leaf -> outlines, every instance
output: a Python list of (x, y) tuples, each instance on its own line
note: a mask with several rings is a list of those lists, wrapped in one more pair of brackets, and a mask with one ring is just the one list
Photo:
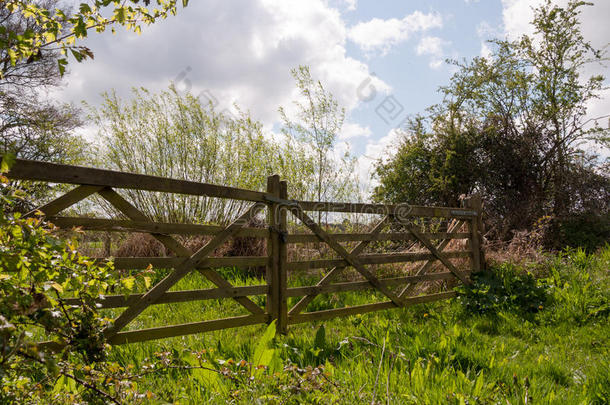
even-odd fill
[(325, 335), (325, 330), (324, 325), (322, 325), (318, 328), (314, 341), (314, 347), (317, 348), (323, 348), (326, 346)]
[(0, 172), (3, 173), (7, 173), (14, 164), (16, 162), (16, 158), (14, 154), (10, 153), (6, 153), (2, 156), (2, 160), (0, 164)]
[(67, 59), (65, 58), (61, 58), (57, 60), (59, 72), (60, 72), (60, 76), (63, 76), (65, 73), (66, 67), (68, 63)]
[(275, 320), (270, 323), (265, 332), (258, 342), (255, 349), (252, 361), (253, 367), (261, 366), (268, 367), (271, 363), (273, 359), (275, 352), (271, 345), (276, 331), (276, 322)]
[(150, 288), (151, 284), (151, 278), (147, 276), (143, 277), (143, 278), (145, 286), (147, 289)]
[(77, 61), (77, 62), (81, 62), (84, 58), (80, 51), (72, 49), (70, 49), (70, 51), (74, 57)]
[(63, 293), (64, 289), (63, 288), (60, 284), (56, 282), (52, 282), (51, 285), (52, 289), (53, 288), (60, 293)]
[(135, 282), (135, 278), (133, 277), (129, 277), (121, 279), (121, 283), (126, 289), (131, 290), (133, 289)]

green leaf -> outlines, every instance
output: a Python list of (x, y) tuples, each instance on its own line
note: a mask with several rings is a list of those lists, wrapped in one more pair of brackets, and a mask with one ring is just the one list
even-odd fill
[(80, 51), (74, 49), (70, 49), (70, 51), (74, 57), (77, 61), (77, 62), (81, 62), (84, 58), (83, 53), (82, 55)]
[(61, 58), (57, 60), (59, 72), (62, 77), (65, 73), (66, 67), (68, 63), (66, 58)]
[(16, 159), (15, 155), (11, 153), (6, 153), (2, 156), (2, 160), (0, 164), (0, 173), (7, 173), (13, 165), (15, 163)]
[(121, 283), (126, 289), (131, 290), (133, 289), (135, 282), (135, 278), (133, 277), (129, 277), (121, 279)]
[(60, 284), (56, 282), (53, 282), (49, 285), (53, 288), (60, 293), (63, 293), (64, 289), (63, 288)]
[(325, 335), (325, 330), (324, 325), (322, 325), (318, 328), (314, 341), (314, 347), (317, 348), (323, 348), (326, 346)]
[(263, 366), (268, 367), (272, 361), (275, 353), (275, 351), (272, 347), (273, 338), (274, 338), (276, 330), (276, 322), (275, 320), (270, 323), (265, 332), (258, 342), (256, 347), (254, 353), (252, 361), (253, 366), (253, 372), (257, 366)]

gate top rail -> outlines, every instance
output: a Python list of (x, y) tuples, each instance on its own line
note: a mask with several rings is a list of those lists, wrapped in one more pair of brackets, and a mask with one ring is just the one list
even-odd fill
[(82, 185), (89, 185), (162, 192), (224, 198), (257, 202), (264, 202), (267, 193), (237, 188), (184, 180), (148, 175), (129, 173), (111, 170), (20, 159), (18, 158), (8, 174), (11, 179), (41, 181)]
[(17, 159), (8, 176), (18, 180), (26, 180), (120, 188), (201, 196), (223, 198), (264, 203), (275, 202), (290, 206), (298, 204), (305, 211), (319, 211), (392, 215), (398, 218), (417, 217), (434, 217), (472, 219), (479, 215), (477, 210), (464, 208), (438, 207), (417, 206), (404, 204), (378, 204), (304, 201), (280, 199), (270, 193), (213, 184), (148, 175), (123, 172), (111, 170), (30, 160), (22, 159)]

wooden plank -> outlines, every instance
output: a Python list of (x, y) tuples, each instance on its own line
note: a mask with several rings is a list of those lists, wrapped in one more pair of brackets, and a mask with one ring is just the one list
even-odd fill
[(478, 219), (474, 219), (469, 222), (469, 227), (471, 235), (470, 239), (472, 254), (472, 272), (478, 272), (481, 270), (480, 249)]
[(481, 248), (481, 244), (482, 238), (481, 233), (483, 226), (481, 215), (482, 207), (482, 200), (480, 195), (475, 194), (463, 200), (463, 204), (467, 208), (475, 210), (478, 214), (476, 218), (474, 218), (468, 222), (470, 235), (470, 244), (472, 251), (472, 257), (471, 261), (472, 265), (472, 271), (475, 272), (481, 271), (484, 260), (484, 255)]
[(43, 181), (59, 183), (77, 184), (162, 192), (224, 198), (258, 202), (264, 201), (265, 193), (232, 187), (154, 176), (128, 173), (109, 170), (20, 159), (17, 159), (10, 172), (10, 177), (14, 179)]
[[(104, 198), (130, 219), (140, 221), (146, 221), (148, 218), (135, 207), (112, 189), (106, 188), (98, 193)], [(190, 257), (187, 261), (192, 258), (190, 250), (186, 248), (175, 239), (168, 235), (156, 233), (152, 233), (151, 235), (169, 249), (181, 257)], [(224, 279), (216, 272), (202, 265), (196, 265), (189, 264), (185, 261), (178, 266), (189, 266), (196, 269), (219, 288), (229, 289), (233, 287), (229, 282)], [(213, 239), (200, 249), (199, 253), (203, 249), (208, 249), (208, 245), (214, 245), (204, 257), (213, 252), (218, 247), (217, 243), (223, 243), (245, 224), (250, 217), (241, 222), (231, 231), (234, 233), (223, 234), (226, 230), (219, 232)], [(256, 304), (246, 297), (237, 297), (233, 299), (253, 313), (259, 313), (263, 311)], [(256, 203), (248, 212), (250, 216), (254, 215), (252, 209), (257, 210), (263, 207), (262, 204), (258, 209)], [(134, 300), (134, 305), (138, 301)]]
[[(136, 300), (115, 320), (113, 326), (106, 330), (106, 336), (110, 337), (114, 335), (118, 332), (149, 306), (162, 296), (170, 288), (194, 268), (201, 265), (207, 257), (210, 254), (230, 237), (239, 229), (245, 225), (249, 219), (264, 207), (258, 204), (253, 204), (247, 211), (205, 245), (192, 255), (182, 264), (175, 268), (175, 270), (154, 286), (149, 291), (136, 301)], [(220, 287), (225, 288), (231, 288), (232, 286), (218, 275), (213, 275), (210, 270), (202, 270), (203, 274)], [(244, 297), (235, 299), (253, 312), (262, 311), (256, 304)], [(245, 305), (243, 300), (250, 301)]]
[[(380, 254), (368, 254), (357, 256), (362, 264), (386, 264), (391, 263), (414, 262), (426, 260), (436, 261), (437, 259), (431, 252), (406, 252), (402, 253)], [(343, 259), (320, 259), (318, 260), (313, 260), (290, 262), (287, 263), (289, 269), (293, 271), (301, 271), (319, 268), (329, 268), (337, 266), (349, 266), (349, 263)], [(471, 256), (471, 251), (448, 251), (443, 254), (448, 258), (459, 258)]]
[[(144, 221), (105, 219), (101, 218), (65, 217), (55, 217), (48, 217), (48, 220), (58, 227), (68, 229), (76, 227), (91, 231), (126, 232), (155, 233), (189, 235), (215, 235), (225, 228), (221, 226), (209, 225), (170, 223), (163, 223)], [(235, 236), (244, 237), (256, 237), (267, 238), (269, 233), (268, 229), (256, 228), (248, 228), (244, 227)]]
[(444, 254), (441, 254), (431, 242), (430, 240), (417, 230), (416, 230), (414, 226), (408, 223), (401, 223), (410, 232), (444, 265), (453, 273), (465, 284), (470, 284), (470, 282), (466, 276), (460, 271), (446, 258)]
[(289, 207), (290, 211), (305, 225), (314, 233), (319, 236), (321, 240), (328, 244), (330, 248), (336, 252), (362, 275), (374, 286), (385, 295), (392, 300), (395, 305), (400, 306), (401, 302), (400, 298), (385, 286), (379, 283), (379, 281), (377, 277), (367, 269), (364, 266), (356, 256), (347, 252), (344, 247), (337, 242), (332, 240), (325, 231), (320, 228), (302, 209), (299, 205)]
[[(336, 283), (325, 285), (306, 286), (289, 288), (287, 293), (289, 297), (309, 295), (315, 295), (336, 292), (357, 291), (375, 288), (367, 281), (358, 281), (356, 282), (350, 282)], [(450, 272), (444, 272), (440, 273), (433, 273), (416, 276), (410, 276), (390, 278), (380, 279), (379, 282), (386, 286), (394, 286), (406, 283), (415, 283), (423, 281), (431, 281), (452, 279), (456, 277)]]
[[(230, 289), (222, 289), (218, 288), (195, 290), (171, 291), (164, 293), (156, 302), (150, 305), (208, 300), (211, 299), (232, 298), (266, 294), (268, 291), (268, 285), (258, 285), (252, 286), (234, 287)], [(129, 295), (111, 295), (97, 301), (102, 308), (116, 308), (128, 306), (130, 300), (141, 298), (145, 294), (133, 294)], [(76, 298), (67, 298), (61, 300), (64, 305), (78, 305), (81, 301)]]
[[(334, 234), (330, 233), (329, 236), (334, 240), (338, 242), (359, 241), (395, 241), (416, 240), (415, 236), (405, 233), (380, 233), (376, 235), (369, 233), (358, 234), (354, 233), (342, 233)], [(424, 235), (431, 239), (466, 239), (470, 237), (470, 233), (465, 232), (461, 233), (456, 232), (452, 233), (442, 232), (436, 232), (432, 233), (424, 233)], [(312, 243), (319, 242), (319, 238), (313, 234), (297, 234), (287, 235), (286, 240), (287, 243)]]
[[(278, 226), (280, 234), (279, 243), (279, 266), (278, 270), (279, 274), (279, 286), (278, 293), (279, 313), (277, 326), (277, 330), (280, 334), (287, 335), (288, 320), (288, 311), (287, 286), (288, 282), (287, 257), (287, 245), (285, 240), (285, 236), (288, 232), (287, 227), (287, 213), (285, 208), (280, 205), (278, 207), (279, 212), (278, 213), (279, 219)], [(282, 199), (287, 199), (287, 185), (286, 181), (281, 181), (279, 184), (279, 197)]]
[[(436, 258), (431, 259), (433, 260), (429, 260), (425, 263), (417, 270), (415, 274), (416, 276), (425, 274), (432, 266), (436, 262)], [(449, 231), (450, 233), (459, 229), (462, 227), (464, 222), (460, 220), (455, 220), (453, 224), (449, 226)], [(414, 288), (414, 284), (407, 284), (404, 288), (399, 295), (404, 296), (410, 294)], [(446, 246), (450, 243), (451, 239), (447, 239), (441, 242), (440, 242), (436, 249), (440, 252), (444, 250)], [(451, 252), (442, 252), (446, 257), (451, 258)]]
[[(105, 188), (98, 193), (118, 210), (132, 220), (141, 221), (141, 222), (148, 221), (150, 222), (150, 219), (129, 202), (121, 196), (115, 191), (109, 188)], [(151, 233), (152, 236), (164, 245), (164, 246), (177, 255), (187, 257), (191, 255), (191, 252), (172, 237), (161, 233)]]
[[(381, 302), (350, 307), (325, 310), (307, 313), (302, 313), (289, 316), (288, 324), (292, 324), (324, 320), (336, 317), (342, 317), (382, 310), (396, 308), (396, 305), (391, 301)], [(407, 306), (417, 304), (453, 298), (458, 294), (453, 291), (415, 297), (403, 298), (404, 302), (403, 306)]]
[[(279, 221), (278, 213), (279, 209), (279, 204), (272, 202), (268, 204), (268, 211), (267, 213), (270, 232), (267, 244), (268, 252), (268, 263), (266, 271), (266, 279), (267, 283), (270, 287), (266, 305), (266, 311), (270, 314), (272, 319), (277, 321), (279, 317), (279, 289), (280, 285), (279, 252), (280, 237), (278, 225)], [(267, 178), (267, 193), (279, 199), (279, 184), (280, 180), (278, 175), (274, 175)]]
[(109, 339), (109, 343), (116, 345), (180, 336), (207, 332), (211, 331), (264, 323), (268, 321), (268, 314), (256, 314), (222, 319), (188, 323), (177, 325), (159, 327), (132, 331), (120, 332)]
[[(338, 264), (317, 283), (317, 287), (321, 287), (327, 285), (345, 268), (346, 265)], [(318, 293), (313, 293), (304, 297), (291, 308), (289, 314), (293, 315), (302, 311), (315, 297)], [(379, 234), (383, 228), (387, 225), (390, 217), (386, 216), (374, 227), (370, 234), (373, 237)], [(353, 248), (350, 254), (355, 255), (360, 255), (363, 250), (369, 245), (369, 241), (366, 240), (361, 242)], [(288, 266), (294, 269), (291, 265), (293, 263), (287, 263)]]
[(390, 205), (382, 204), (354, 203), (320, 202), (308, 201), (298, 201), (298, 203), (304, 211), (323, 211), (336, 212), (377, 214), (386, 215), (393, 215), (398, 218), (423, 217), (462, 218), (471, 218), (477, 215), (476, 211), (468, 209), (459, 209), (447, 207), (435, 207), (413, 206), (405, 204)]
[(52, 201), (26, 214), (26, 216), (31, 216), (35, 215), (37, 211), (43, 212), (47, 217), (52, 216), (97, 192), (101, 190), (102, 187), (82, 185), (73, 189)]
[[(115, 269), (127, 270), (128, 269), (146, 269), (150, 265), (157, 269), (163, 269), (174, 268), (184, 263), (189, 258), (181, 257), (117, 257), (112, 259), (102, 258), (96, 258), (95, 261), (101, 263), (111, 260), (113, 261)], [(248, 268), (265, 266), (267, 262), (267, 256), (235, 256), (233, 257), (211, 257), (200, 265), (196, 266), (196, 269), (233, 267), (240, 268)]]

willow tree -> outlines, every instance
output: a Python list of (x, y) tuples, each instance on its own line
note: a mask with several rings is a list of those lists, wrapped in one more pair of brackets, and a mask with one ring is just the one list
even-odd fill
[[(98, 128), (101, 142), (100, 165), (123, 171), (264, 191), (268, 175), (277, 174), (290, 182), (292, 198), (303, 198), (311, 177), (313, 164), (302, 146), (276, 139), (264, 133), (261, 123), (251, 118), (249, 114), (241, 111), (235, 116), (223, 111), (216, 111), (212, 103), (204, 103), (198, 98), (190, 94), (181, 94), (173, 85), (167, 90), (156, 94), (144, 89), (134, 89), (130, 100), (122, 100), (113, 92), (104, 94), (104, 104), (98, 108), (90, 108), (90, 117)], [(246, 206), (241, 201), (135, 191), (129, 191), (130, 197), (140, 209), (156, 220), (174, 222), (228, 222)]]

